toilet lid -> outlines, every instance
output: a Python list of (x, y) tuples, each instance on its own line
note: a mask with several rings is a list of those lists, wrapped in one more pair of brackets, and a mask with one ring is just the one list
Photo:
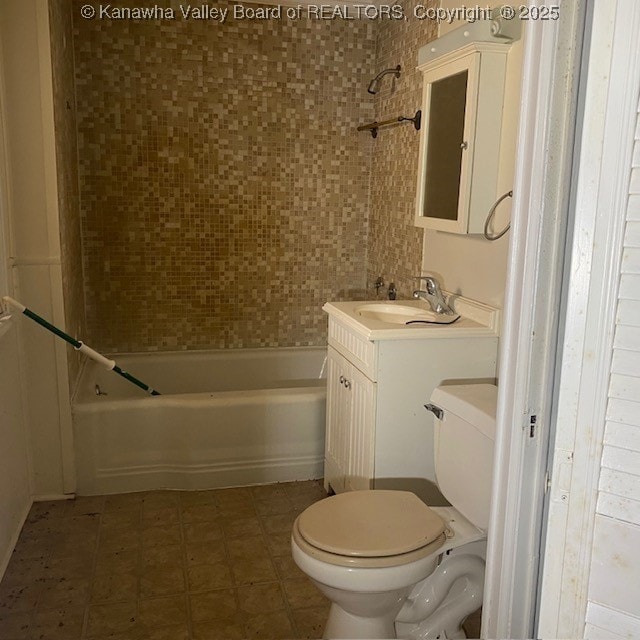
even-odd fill
[(347, 556), (380, 557), (404, 554), (428, 545), (445, 531), (445, 522), (413, 493), (404, 491), (366, 490), (343, 493), (317, 502), (303, 512), (298, 521), (298, 529), (302, 537), (311, 545), (326, 552)]

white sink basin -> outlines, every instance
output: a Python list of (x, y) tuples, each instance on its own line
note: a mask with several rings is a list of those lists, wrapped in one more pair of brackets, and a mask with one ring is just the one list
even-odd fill
[(420, 307), (400, 304), (382, 303), (366, 303), (356, 308), (355, 311), (358, 316), (393, 324), (405, 325), (411, 322), (420, 323), (449, 324), (457, 320), (459, 316), (453, 315), (438, 314), (429, 310)]
[(326, 302), (323, 309), (330, 317), (348, 329), (356, 332), (369, 341), (383, 340), (436, 338), (451, 337), (470, 337), (484, 335), (498, 336), (499, 310), (458, 295), (453, 298), (447, 293), (449, 302), (453, 301), (453, 307), (457, 315), (436, 314), (431, 309), (428, 303), (420, 299), (387, 301), (383, 300)]

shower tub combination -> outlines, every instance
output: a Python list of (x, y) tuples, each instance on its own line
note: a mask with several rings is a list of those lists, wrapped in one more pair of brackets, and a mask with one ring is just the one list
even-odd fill
[(116, 359), (122, 368), (151, 385), (163, 395), (151, 396), (93, 362), (86, 362), (73, 403), (74, 431), (78, 494), (89, 495), (139, 491), (163, 488), (193, 490), (320, 478), (323, 472), (326, 383), (324, 372), (326, 348), (278, 348), (121, 355)]

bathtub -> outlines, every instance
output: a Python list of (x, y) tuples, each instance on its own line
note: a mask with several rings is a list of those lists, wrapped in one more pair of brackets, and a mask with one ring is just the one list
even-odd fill
[(74, 440), (78, 495), (89, 495), (149, 490), (162, 488), (193, 490), (320, 478), (323, 472), (326, 384), (324, 369), (326, 348), (265, 348), (190, 352), (120, 355), (114, 357), (120, 367), (159, 391), (162, 395), (150, 396), (114, 373), (91, 361), (85, 364), (73, 401)]

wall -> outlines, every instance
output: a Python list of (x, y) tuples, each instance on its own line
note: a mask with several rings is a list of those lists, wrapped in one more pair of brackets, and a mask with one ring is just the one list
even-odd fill
[[(372, 286), (378, 276), (382, 276), (387, 285), (393, 281), (398, 289), (398, 298), (408, 298), (416, 287), (413, 278), (421, 273), (422, 243), (422, 230), (413, 225), (416, 190), (416, 178), (419, 142), (419, 134), (410, 122), (381, 130), (373, 145), (370, 194), (370, 215), (368, 240), (367, 275), (368, 298), (374, 297)], [(437, 23), (426, 20), (422, 21), (412, 18), (415, 4), (436, 5), (436, 2), (405, 2), (404, 11), (409, 20), (383, 22), (378, 25), (376, 40), (376, 72), (402, 65), (401, 77), (385, 76), (374, 99), (376, 120), (383, 120), (403, 115), (412, 117), (421, 106), (422, 94), (422, 75), (416, 68), (419, 48), (437, 36)]]
[(326, 319), (320, 307), (327, 300), (361, 297), (364, 283), (369, 174), (370, 138), (355, 131), (357, 125), (372, 119), (372, 104), (366, 87), (374, 72), (372, 23), (340, 20), (228, 20), (224, 25), (197, 20), (134, 21), (82, 20), (77, 2), (74, 9), (81, 203), (88, 338), (94, 347), (106, 351), (319, 345), (326, 343)]
[[(61, 264), (64, 293), (64, 309), (67, 332), (82, 339), (86, 332), (85, 321), (80, 212), (79, 205), (77, 145), (73, 47), (73, 0), (49, 0), (49, 16), (51, 39), (51, 52), (57, 181)], [(81, 362), (79, 352), (68, 350), (69, 382), (72, 392), (77, 381)]]
[[(20, 385), (20, 371), (21, 361), (19, 353), (16, 327), (14, 322), (10, 327), (0, 326), (0, 359), (4, 364), (9, 362), (14, 365), (0, 367), (0, 446), (0, 580), (4, 573), (22, 525), (32, 503), (26, 426), (22, 410), (22, 391)], [(4, 288), (1, 295), (6, 295)]]
[[(3, 108), (7, 173), (7, 196), (6, 214), (9, 225), (10, 290), (15, 298), (64, 329), (65, 325), (58, 211), (57, 169), (56, 164), (48, 3), (42, 0), (3, 0), (0, 4), (0, 41), (2, 50), (4, 94)], [(23, 390), (25, 394), (26, 422), (30, 437), (34, 495), (38, 497), (59, 497), (74, 490), (73, 456), (66, 345), (19, 314), (15, 319), (19, 337)]]
[[(510, 233), (491, 243), (481, 236), (468, 236), (425, 230), (423, 271), (438, 275), (447, 290), (499, 307), (503, 305), (507, 261)], [(503, 117), (503, 129), (501, 139), (500, 164), (498, 179), (498, 196), (512, 189), (518, 119), (520, 107), (520, 89), (523, 47), (523, 38), (511, 46), (508, 56)], [(511, 200), (507, 199), (497, 210), (494, 219), (494, 229), (501, 230), (509, 222)], [(440, 26), (440, 35), (460, 26), (460, 23), (448, 24), (444, 21)], [(454, 8), (462, 6), (459, 0), (442, 0), (441, 7)], [(481, 6), (494, 6), (504, 4), (493, 0)]]
[(640, 547), (640, 385), (640, 113), (637, 118), (628, 201), (626, 209), (626, 227), (624, 236), (610, 379), (596, 513), (588, 597), (585, 637), (600, 638), (638, 637), (640, 633), (640, 572), (638, 562), (638, 551)]
[[(5, 315), (0, 324), (0, 372), (0, 581), (6, 568), (21, 528), (32, 502), (32, 496), (28, 451), (27, 427), (23, 410), (23, 397), (21, 385), (21, 375), (22, 360), (19, 350), (16, 323), (14, 319), (8, 320)], [(9, 235), (8, 214), (9, 205), (8, 190), (8, 169), (6, 161), (6, 149), (4, 107), (5, 103), (3, 51), (0, 47), (0, 297), (9, 295), (8, 240)]]
[[(499, 307), (503, 304), (509, 234), (492, 243), (478, 236), (466, 236), (419, 229), (414, 224), (419, 136), (409, 124), (382, 131), (374, 144), (370, 191), (371, 207), (368, 243), (367, 282), (369, 297), (373, 297), (372, 283), (381, 274), (386, 283), (395, 281), (399, 297), (408, 298), (416, 287), (415, 276), (427, 272), (436, 275), (447, 290)], [(431, 40), (461, 25), (417, 20), (411, 16), (408, 21), (382, 23), (377, 31), (376, 48), (377, 71), (402, 64), (401, 79), (392, 81), (387, 77), (375, 98), (376, 118), (381, 119), (403, 114), (412, 116), (422, 103), (422, 75), (416, 70), (418, 50)], [(512, 45), (508, 58), (505, 104), (498, 185), (499, 194), (511, 189), (514, 168), (522, 52), (522, 40)], [(496, 212), (494, 228), (501, 229), (509, 220), (509, 201)], [(442, 0), (440, 7), (457, 8), (461, 6), (459, 0)], [(412, 16), (414, 5), (427, 3), (407, 2), (404, 15)]]

